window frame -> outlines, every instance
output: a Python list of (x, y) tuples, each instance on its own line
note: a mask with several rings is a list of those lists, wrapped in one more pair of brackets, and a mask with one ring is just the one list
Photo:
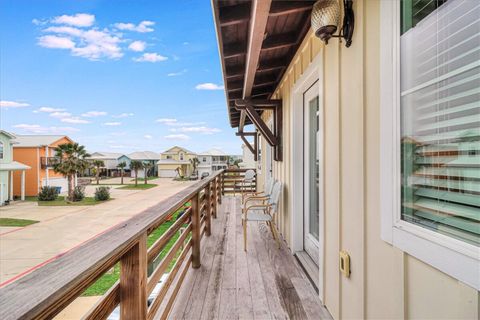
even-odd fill
[(480, 290), (480, 248), (462, 241), (405, 221), (401, 219), (401, 173), (400, 169), (401, 161), (401, 148), (400, 143), (401, 133), (400, 122), (401, 118), (400, 101), (400, 35), (401, 21), (400, 12), (401, 0), (382, 1), (380, 15), (380, 70), (380, 153), (381, 161), (380, 188), (381, 238), (395, 247), (434, 267), (460, 281)]
[(5, 143), (2, 141), (0, 141), (0, 160), (3, 160), (4, 159), (5, 149)]

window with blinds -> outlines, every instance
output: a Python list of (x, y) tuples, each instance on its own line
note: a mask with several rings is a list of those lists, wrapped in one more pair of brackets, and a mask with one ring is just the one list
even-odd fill
[(401, 39), (401, 121), (402, 219), (406, 221), (475, 245), (480, 246), (480, 0), (403, 0), (401, 9), (402, 34)]

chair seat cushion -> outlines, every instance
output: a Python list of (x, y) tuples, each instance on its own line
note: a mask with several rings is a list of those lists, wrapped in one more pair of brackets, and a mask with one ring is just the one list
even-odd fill
[[(272, 219), (272, 217), (268, 214), (266, 214), (262, 211), (264, 210), (250, 210), (247, 214), (247, 220), (250, 221), (271, 221)], [(244, 219), (244, 216), (241, 218)]]

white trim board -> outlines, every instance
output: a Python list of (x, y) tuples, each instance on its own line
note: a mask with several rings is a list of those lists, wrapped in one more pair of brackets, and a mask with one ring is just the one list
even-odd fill
[(324, 278), (324, 239), (325, 235), (324, 220), (324, 166), (324, 106), (323, 81), (324, 77), (323, 70), (323, 50), (321, 50), (313, 60), (307, 69), (303, 74), (295, 83), (293, 87), (290, 102), (290, 109), (291, 123), (290, 130), (292, 151), (290, 154), (291, 191), (289, 196), (291, 217), (291, 249), (293, 253), (303, 250), (303, 215), (304, 201), (303, 192), (304, 192), (303, 161), (304, 154), (303, 149), (303, 123), (304, 119), (303, 108), (303, 93), (315, 83), (318, 81), (319, 95), (319, 121), (321, 125), (320, 136), (321, 145), (319, 158), (321, 159), (321, 163), (319, 175), (320, 186), (319, 248), (319, 273), (318, 286), (320, 298), (323, 302), (324, 296), (323, 288)]

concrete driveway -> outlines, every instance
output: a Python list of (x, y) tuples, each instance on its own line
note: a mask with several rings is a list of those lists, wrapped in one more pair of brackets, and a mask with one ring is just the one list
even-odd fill
[[(148, 181), (159, 185), (156, 187), (142, 191), (112, 189), (113, 200), (95, 206), (67, 206), (57, 207), (39, 206), (34, 202), (23, 202), (4, 207), (0, 212), (0, 217), (39, 220), (39, 223), (22, 228), (1, 228), (0, 233), (0, 287), (11, 282), (53, 260), (60, 255), (80, 245), (119, 223), (128, 219), (196, 182), (177, 182), (167, 178)], [(87, 187), (88, 194), (90, 189), (96, 186)]]

